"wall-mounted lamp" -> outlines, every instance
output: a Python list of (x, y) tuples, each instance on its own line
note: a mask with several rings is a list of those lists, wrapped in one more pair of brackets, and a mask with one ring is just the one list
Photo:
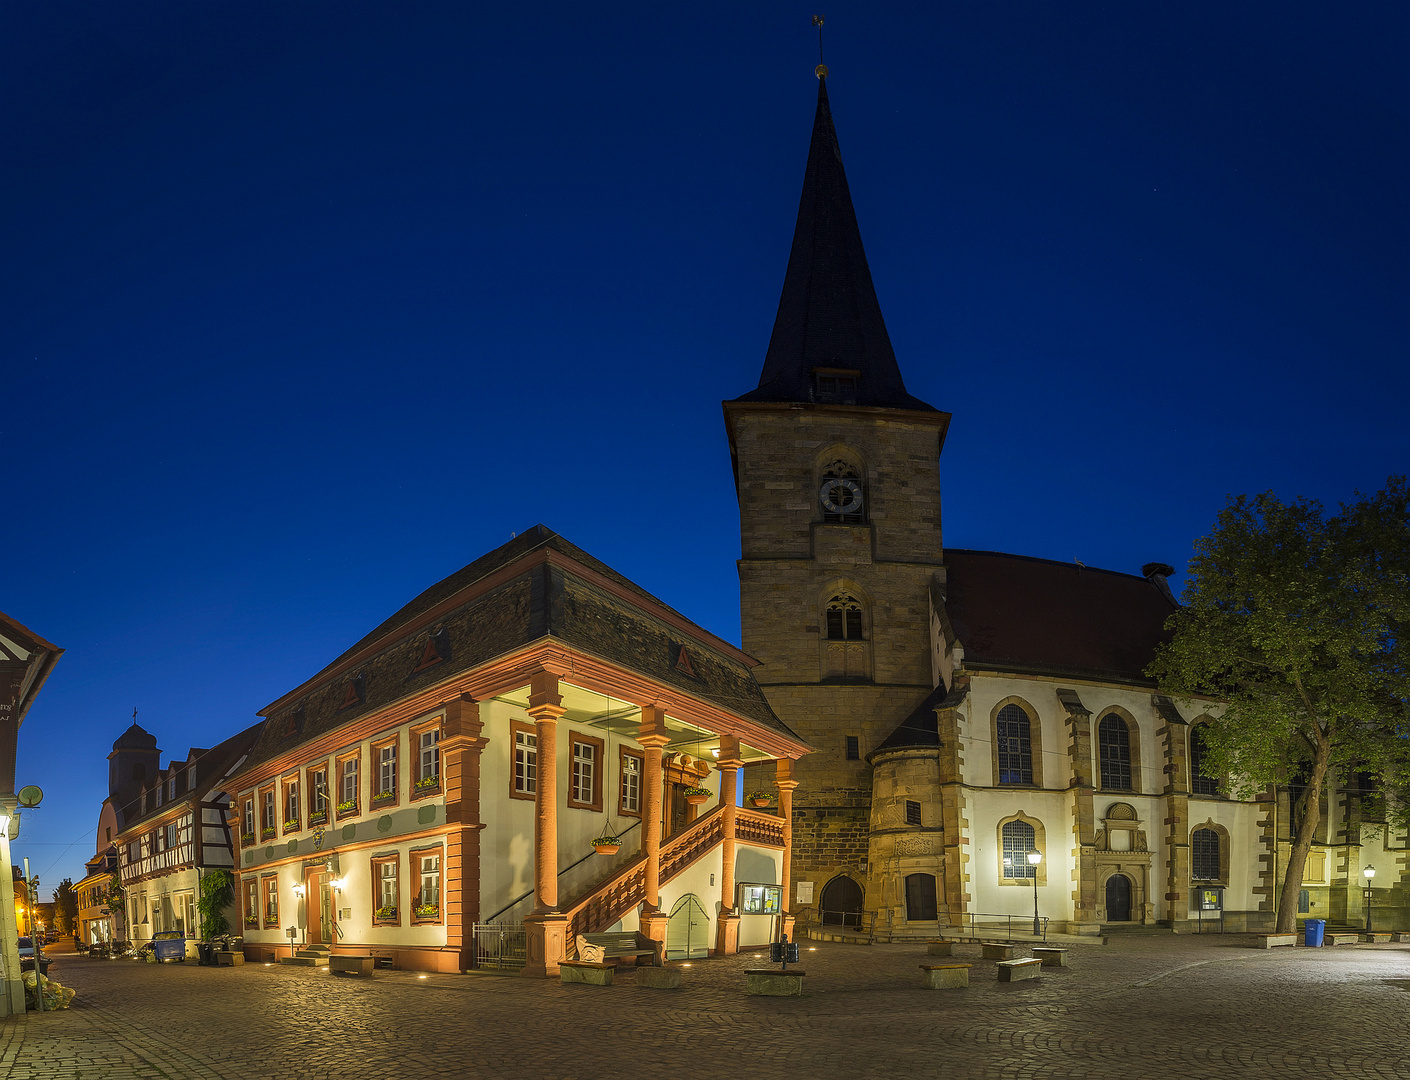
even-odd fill
[(293, 887), (293, 891), (296, 896), (303, 897), (305, 893), (305, 886), (302, 884), (295, 884)]

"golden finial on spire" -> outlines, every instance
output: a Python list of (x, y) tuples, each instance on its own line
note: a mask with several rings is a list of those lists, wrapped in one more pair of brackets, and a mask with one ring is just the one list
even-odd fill
[(826, 78), (828, 70), (824, 63), (822, 63), (823, 58), (822, 35), (822, 28), (824, 24), (824, 18), (821, 14), (812, 16), (813, 25), (817, 27), (819, 36), (819, 57), (820, 63), (815, 69), (815, 74), (820, 80)]

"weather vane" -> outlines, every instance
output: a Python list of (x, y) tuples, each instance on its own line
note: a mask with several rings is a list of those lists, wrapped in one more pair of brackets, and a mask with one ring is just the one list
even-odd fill
[(821, 14), (812, 16), (813, 25), (818, 28), (819, 42), (819, 57), (820, 63), (815, 69), (815, 74), (819, 79), (823, 79), (828, 75), (828, 70), (823, 62), (822, 64), (823, 56), (822, 30), (824, 23), (824, 18)]

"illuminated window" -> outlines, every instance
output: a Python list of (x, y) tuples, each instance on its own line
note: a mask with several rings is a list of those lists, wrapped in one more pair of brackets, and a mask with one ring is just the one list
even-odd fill
[(1132, 784), (1130, 733), (1124, 720), (1118, 715), (1111, 713), (1103, 717), (1099, 725), (1099, 751), (1102, 788), (1112, 790), (1131, 790)]
[(532, 796), (536, 791), (537, 755), (537, 736), (532, 730), (516, 729), (515, 736), (513, 782), (513, 791), (518, 794)]
[(641, 810), (640, 800), (641, 796), (642, 757), (634, 753), (623, 750), (621, 757), (621, 784), (620, 813), (640, 816)]
[(1030, 723), (1027, 713), (1018, 705), (1008, 704), (1000, 710), (996, 719), (998, 741), (997, 746), (1000, 783), (1033, 784), (1033, 771)]
[(1031, 879), (1036, 877), (1037, 868), (1028, 861), (1028, 853), (1036, 850), (1036, 833), (1032, 825), (1019, 820), (1005, 822), (1002, 828), (1003, 876), (1007, 879)]

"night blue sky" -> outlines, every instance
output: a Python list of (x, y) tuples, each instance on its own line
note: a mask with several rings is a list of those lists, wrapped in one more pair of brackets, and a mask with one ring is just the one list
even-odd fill
[[(225, 739), (426, 586), (541, 520), (719, 634), (737, 641), (737, 515), (719, 402), (755, 386), (784, 275), (816, 97), (813, 9), (784, 4), (84, 3), (9, 4), (0, 18), (0, 424), (6, 448), (7, 557), (0, 568), (0, 608), (68, 650), (20, 732), (19, 781), (46, 788), (16, 847), (50, 883), (81, 876), (106, 783), (106, 753), (136, 707), (168, 758)], [(1134, 572), (1147, 560), (1183, 565), (1229, 493), (1266, 490), (1335, 502), (1408, 468), (1410, 264), (1410, 9), (1399, 3), (994, 4), (827, 4), (828, 89), (871, 268), (908, 390), (954, 416), (941, 464), (947, 546), (1006, 550)]]

